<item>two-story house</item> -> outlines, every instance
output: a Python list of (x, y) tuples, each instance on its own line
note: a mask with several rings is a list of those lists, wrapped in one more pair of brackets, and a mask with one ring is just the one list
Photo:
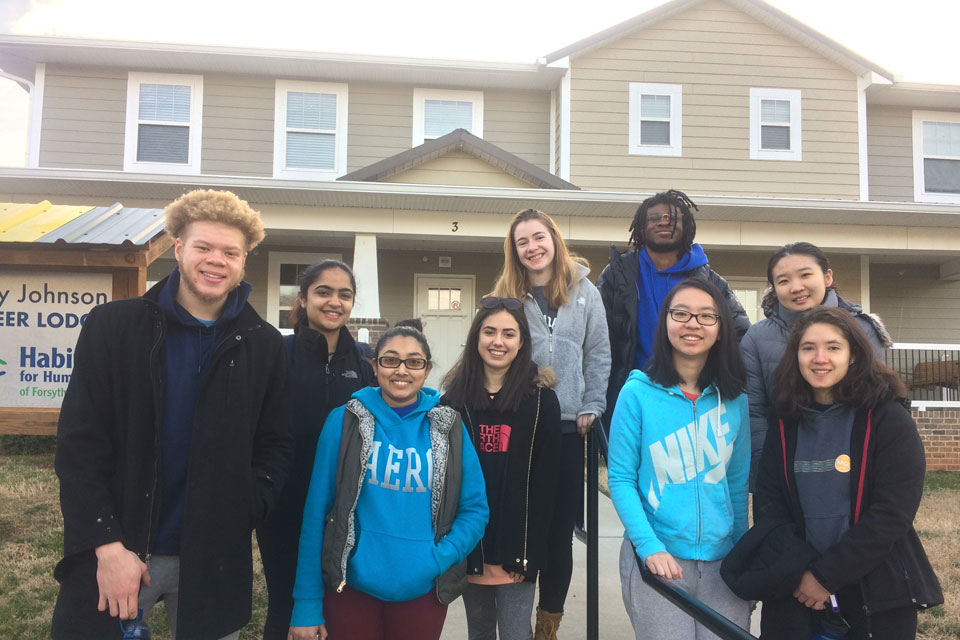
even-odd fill
[[(455, 359), (478, 298), (489, 290), (502, 263), (502, 243), (511, 214), (531, 206), (554, 215), (572, 247), (590, 260), (595, 276), (605, 266), (611, 243), (623, 247), (638, 202), (657, 190), (682, 189), (699, 205), (697, 236), (715, 268), (732, 283), (756, 318), (768, 255), (779, 245), (804, 239), (828, 251), (843, 296), (883, 315), (896, 341), (960, 343), (960, 126), (960, 87), (904, 84), (881, 68), (759, 0), (676, 0), (525, 65), (27, 36), (0, 36), (0, 67), (32, 93), (28, 168), (0, 170), (0, 201), (160, 207), (194, 186), (231, 189), (263, 213), (268, 238), (248, 259), (247, 276), (255, 288), (251, 301), (269, 321), (284, 327), (299, 266), (330, 255), (353, 263), (359, 278), (356, 317), (369, 324), (421, 316), (442, 370)], [(153, 274), (161, 277), (172, 263), (159, 260)]]

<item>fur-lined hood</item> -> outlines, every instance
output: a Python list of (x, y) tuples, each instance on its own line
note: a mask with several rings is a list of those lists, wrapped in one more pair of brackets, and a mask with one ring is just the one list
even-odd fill
[(533, 381), (536, 386), (540, 388), (553, 388), (556, 384), (558, 379), (556, 373), (553, 368), (548, 366), (538, 367), (534, 364), (536, 370), (533, 377)]
[[(834, 287), (827, 287), (823, 306), (835, 306), (846, 310), (856, 317), (861, 318), (872, 326), (878, 339), (883, 347), (889, 347), (893, 342), (892, 338), (882, 319), (877, 314), (864, 312), (861, 306), (845, 300), (839, 296)], [(793, 324), (792, 320), (787, 317), (791, 312), (783, 308), (774, 289), (771, 285), (764, 292), (762, 298), (762, 308), (766, 317), (776, 322), (783, 323), (788, 330)]]

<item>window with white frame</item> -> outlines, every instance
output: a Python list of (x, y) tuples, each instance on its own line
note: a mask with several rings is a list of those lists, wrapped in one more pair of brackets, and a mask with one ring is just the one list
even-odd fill
[(802, 161), (801, 98), (801, 90), (750, 88), (750, 123), (749, 142), (751, 159)]
[(682, 156), (682, 85), (642, 83), (629, 83), (629, 153), (639, 155)]
[(440, 137), (461, 128), (479, 137), (483, 137), (483, 92), (430, 89), (413, 89), (413, 146), (417, 146), (428, 140)]
[(141, 73), (131, 72), (128, 76), (128, 86), (125, 131), (124, 171), (133, 171), (184, 174), (200, 174), (201, 125), (203, 94), (203, 77), (196, 75)]
[(267, 321), (285, 333), (291, 332), (293, 327), (290, 315), (291, 310), (297, 303), (300, 275), (310, 265), (324, 259), (342, 260), (341, 254), (325, 253), (309, 253), (270, 251), (268, 259), (267, 306)]
[(347, 101), (348, 93), (346, 84), (301, 82), (277, 80), (275, 105), (274, 166), (274, 178), (333, 180), (346, 173), (347, 151)]
[(914, 181), (915, 201), (930, 202), (960, 203), (960, 112), (936, 112), (914, 111), (913, 116)]

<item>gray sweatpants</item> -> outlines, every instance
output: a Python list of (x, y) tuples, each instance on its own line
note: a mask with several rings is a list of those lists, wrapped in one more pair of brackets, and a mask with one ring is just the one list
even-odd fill
[[(619, 563), (623, 601), (635, 632), (637, 640), (669, 638), (673, 640), (717, 640), (719, 638), (643, 582), (632, 543), (624, 538)], [(735, 596), (721, 579), (719, 572), (721, 561), (708, 562), (675, 558), (683, 571), (683, 579), (670, 581), (706, 604), (745, 630), (749, 630), (750, 603)]]
[[(144, 618), (148, 617), (154, 605), (160, 600), (164, 602), (171, 632), (171, 640), (176, 640), (176, 626), (177, 620), (179, 577), (179, 556), (154, 555), (150, 561), (149, 570), (151, 581), (151, 587), (141, 586), (138, 601), (138, 607), (144, 611)], [(220, 639), (221, 640), (237, 640), (240, 634), (239, 630)]]
[(530, 640), (532, 636), (531, 617), (536, 587), (535, 582), (522, 582), (513, 584), (493, 585), (481, 585), (468, 583), (463, 598), (467, 620), (469, 640), (496, 640), (499, 628), (499, 640)]

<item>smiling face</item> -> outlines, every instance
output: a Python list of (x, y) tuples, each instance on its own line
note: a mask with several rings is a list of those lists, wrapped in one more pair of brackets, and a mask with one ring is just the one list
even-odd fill
[(783, 257), (772, 269), (773, 283), (779, 302), (787, 309), (797, 311), (808, 309), (820, 305), (823, 301), (826, 294), (826, 289), (833, 284), (833, 273), (829, 268), (825, 273), (813, 257), (803, 254), (794, 254)]
[(652, 206), (648, 209), (647, 218), (644, 222), (644, 245), (650, 251), (657, 253), (665, 253), (676, 252), (679, 248), (682, 241), (683, 226), (682, 215), (677, 214), (675, 224), (671, 217), (671, 210), (669, 205), (665, 203), (660, 203)]
[(504, 310), (488, 316), (483, 320), (478, 337), (478, 350), (486, 372), (506, 372), (516, 358), (522, 343), (521, 332), (517, 321), (512, 314)]
[(340, 268), (332, 267), (322, 271), (314, 282), (308, 287), (306, 299), (298, 292), (298, 300), (306, 312), (309, 328), (324, 334), (336, 333), (349, 321), (354, 302), (355, 294), (348, 274)]
[[(407, 369), (405, 363), (394, 369), (379, 366), (375, 360), (372, 368), (379, 384), (382, 396), (387, 405), (393, 407), (401, 407), (411, 404), (416, 401), (418, 393), (423, 386), (432, 366), (429, 362), (426, 368), (418, 370)], [(403, 359), (412, 358), (426, 358), (423, 347), (416, 338), (402, 335), (393, 337), (386, 342), (378, 353), (378, 357), (391, 356)]]
[(822, 404), (832, 404), (834, 400), (834, 389), (845, 377), (852, 361), (849, 342), (838, 327), (825, 323), (813, 323), (805, 330), (799, 344), (798, 363), (801, 375), (812, 388), (815, 401)]
[[(719, 322), (710, 326), (702, 326), (696, 318), (691, 317), (685, 322), (674, 321), (668, 312), (666, 318), (667, 334), (674, 353), (674, 358), (694, 359), (705, 362), (710, 350), (717, 341), (720, 326)], [(708, 313), (719, 314), (716, 304), (711, 296), (704, 291), (693, 287), (685, 287), (674, 295), (669, 307), (671, 309), (687, 311), (692, 314)]]
[[(239, 285), (243, 277), (245, 260), (247, 254), (244, 235), (238, 228), (217, 222), (198, 221), (188, 225), (181, 236), (175, 239), (174, 249), (180, 272), (180, 285), (176, 298), (178, 303), (195, 316), (207, 319), (215, 319), (230, 292)], [(207, 317), (214, 311), (214, 318)]]
[(548, 280), (552, 274), (555, 254), (555, 245), (549, 229), (539, 220), (532, 219), (516, 224), (513, 235), (513, 241), (518, 256), (521, 263), (526, 270), (529, 278), (533, 280)]

